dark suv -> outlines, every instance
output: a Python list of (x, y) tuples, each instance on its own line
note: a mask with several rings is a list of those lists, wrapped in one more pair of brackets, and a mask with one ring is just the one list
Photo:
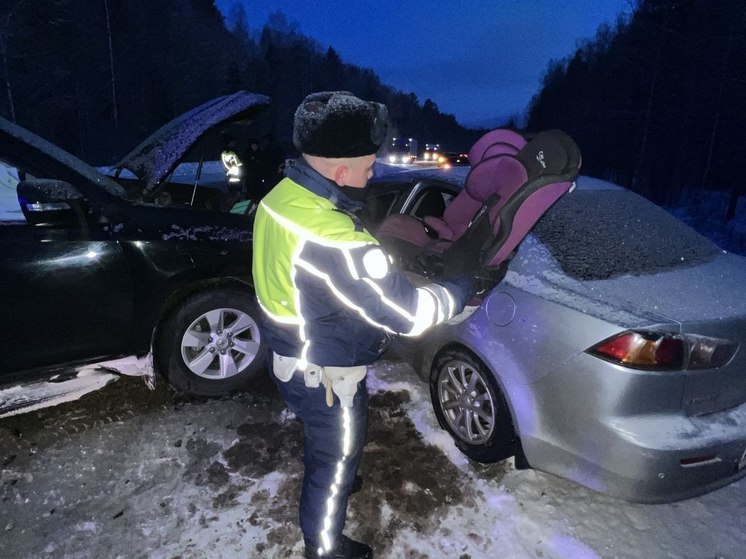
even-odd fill
[[(269, 99), (256, 93), (240, 92), (210, 101), (172, 121), (150, 137), (112, 169), (97, 170), (37, 136), (0, 118), (0, 306), (3, 318), (0, 328), (0, 388), (48, 385), (51, 377), (60, 387), (88, 365), (130, 356), (152, 356), (153, 367), (178, 389), (194, 395), (217, 396), (242, 388), (265, 366), (265, 348), (257, 326), (258, 310), (251, 284), (251, 215), (220, 210), (226, 184), (220, 168), (210, 177), (208, 159), (219, 159), (219, 154), (195, 152), (227, 126), (253, 121), (268, 106)], [(12, 400), (0, 396), (0, 414), (35, 404), (49, 395), (44, 390)]]

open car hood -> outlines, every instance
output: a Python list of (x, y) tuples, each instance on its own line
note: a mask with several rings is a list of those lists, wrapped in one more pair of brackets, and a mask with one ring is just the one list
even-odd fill
[(239, 91), (233, 94), (215, 98), (175, 118), (156, 131), (114, 166), (113, 172), (118, 175), (124, 170), (128, 170), (137, 176), (142, 182), (143, 191), (147, 192), (153, 189), (166, 177), (170, 174), (179, 162), (194, 144), (213, 127), (240, 121), (253, 120), (269, 106), (270, 100), (266, 96), (245, 91)]

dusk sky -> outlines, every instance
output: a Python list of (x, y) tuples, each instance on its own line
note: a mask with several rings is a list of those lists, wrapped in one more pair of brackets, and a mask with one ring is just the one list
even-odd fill
[(324, 47), (333, 46), (345, 62), (372, 69), (384, 83), (406, 93), (414, 93), (421, 103), (430, 97), (442, 112), (452, 114), (464, 125), (490, 126), (501, 123), (504, 118), (524, 112), (532, 96), (539, 90), (542, 77), (550, 60), (562, 58), (574, 52), (579, 40), (593, 37), (599, 25), (605, 22), (613, 24), (619, 14), (631, 11), (632, 0), (431, 0), (378, 0), (372, 3), (346, 0), (216, 0), (216, 4), (227, 16), (233, 3), (243, 3), (252, 31), (261, 30), (271, 12), (280, 11), (305, 35), (315, 39)]

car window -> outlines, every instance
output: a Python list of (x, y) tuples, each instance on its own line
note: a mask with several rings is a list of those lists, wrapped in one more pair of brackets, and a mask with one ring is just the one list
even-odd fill
[(412, 206), (411, 214), (421, 218), (428, 216), (442, 217), (446, 208), (454, 196), (452, 193), (435, 187), (429, 187), (422, 192), (415, 200)]
[(125, 169), (115, 173), (108, 169), (100, 169), (106, 173), (112, 173), (118, 182), (128, 188), (130, 197), (142, 203), (164, 206), (203, 209), (221, 211), (228, 211), (228, 196), (227, 183), (224, 172), (218, 161), (211, 161), (201, 165), (192, 162), (179, 164), (170, 176), (149, 192), (142, 192), (142, 182), (133, 173)]
[(404, 203), (401, 212), (421, 218), (428, 216), (441, 217), (458, 190), (448, 183), (426, 179), (419, 182), (415, 187)]
[(645, 275), (680, 267), (692, 266), (712, 259), (719, 249), (708, 240), (662, 209), (640, 196), (625, 190), (602, 190), (598, 191), (575, 191), (565, 196), (543, 216), (532, 231), (552, 254), (564, 271), (572, 277), (582, 280), (599, 280), (628, 274)]
[(369, 190), (366, 199), (365, 204), (358, 214), (358, 215), (367, 230), (375, 230), (385, 217), (389, 215), (398, 197), (398, 191), (387, 191), (373, 194), (374, 190)]
[[(206, 161), (201, 164), (197, 162), (182, 162), (176, 167), (171, 175), (150, 192), (142, 193), (142, 182), (132, 173), (125, 169), (116, 174), (116, 180), (128, 188), (131, 197), (142, 203), (163, 206), (189, 208), (222, 212), (249, 214), (255, 210), (258, 200), (244, 189), (230, 188), (225, 172), (219, 161)], [(113, 174), (112, 170), (103, 168), (103, 172)]]

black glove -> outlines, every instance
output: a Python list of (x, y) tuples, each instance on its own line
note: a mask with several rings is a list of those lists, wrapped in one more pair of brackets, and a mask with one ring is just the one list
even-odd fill
[(458, 275), (435, 279), (435, 283), (444, 286), (457, 301), (457, 307), (460, 311), (475, 295), (478, 287), (473, 278), (467, 274), (460, 274)]
[(480, 268), (466, 273), (450, 276), (435, 279), (435, 282), (444, 285), (455, 297), (460, 299), (465, 306), (471, 300), (475, 298), (482, 298), (490, 292), (503, 278), (507, 269), (507, 263), (495, 269)]
[(481, 296), (487, 293), (502, 280), (507, 269), (507, 260), (495, 268), (485, 268), (483, 264), (484, 254), (490, 247), (494, 237), (488, 217), (486, 213), (482, 213), (470, 226), (468, 230), (451, 245), (443, 254), (442, 277), (452, 277), (464, 274), (470, 276), (474, 285), (474, 295)]
[(508, 261), (505, 261), (496, 268), (489, 268), (481, 267), (473, 271), (473, 281), (475, 285), (475, 295), (481, 297), (489, 293), (504, 277), (507, 271)]
[(482, 231), (483, 227), (474, 230), (470, 230), (459, 238), (449, 247), (443, 252), (443, 276), (450, 276), (469, 272), (479, 270), (483, 268), (482, 261), (483, 254), (487, 244), (491, 241), (491, 237), (488, 231)]

